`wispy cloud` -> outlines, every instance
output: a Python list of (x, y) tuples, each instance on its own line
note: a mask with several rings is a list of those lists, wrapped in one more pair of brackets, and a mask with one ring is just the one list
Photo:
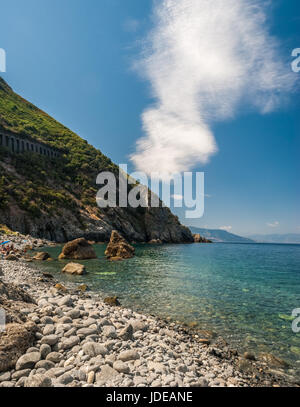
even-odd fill
[(232, 226), (228, 225), (230, 226), (220, 226), (219, 229), (222, 230), (228, 231), (232, 230)]
[(286, 67), (281, 59), (276, 40), (269, 35), (263, 2), (256, 0), (163, 0), (154, 2), (154, 26), (145, 43), (143, 55), (136, 65), (137, 69), (150, 82), (154, 104), (143, 112), (142, 117), (144, 136), (137, 141), (136, 151), (131, 157), (137, 169), (147, 172), (177, 172), (189, 170), (199, 163), (204, 165), (218, 149), (210, 127), (212, 122), (233, 117), (242, 103), (257, 108), (262, 113), (270, 112), (278, 106), (282, 93), (292, 90), (294, 77), (287, 63)]
[(140, 22), (136, 19), (132, 18), (128, 18), (124, 21), (123, 25), (123, 29), (128, 32), (135, 32), (139, 29), (140, 25)]
[(267, 223), (267, 226), (270, 227), (274, 228), (279, 226), (279, 222), (277, 221), (272, 222), (274, 223)]

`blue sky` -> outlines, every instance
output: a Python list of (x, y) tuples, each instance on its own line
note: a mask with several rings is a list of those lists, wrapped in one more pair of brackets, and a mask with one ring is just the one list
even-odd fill
[[(143, 135), (141, 114), (154, 102), (149, 81), (132, 68), (140, 56), (145, 37), (154, 24), (151, 15), (152, 1), (130, 0), (42, 0), (10, 0), (10, 2), (1, 1), (0, 48), (5, 49), (7, 56), (7, 72), (2, 75), (15, 91), (51, 115), (99, 149), (117, 163), (128, 163), (130, 170), (134, 168), (128, 157), (135, 152), (135, 143)], [(299, 203), (300, 104), (299, 92), (290, 92), (290, 96), (278, 109), (264, 115), (246, 104), (231, 117), (213, 121), (211, 127), (218, 149), (217, 153), (211, 156), (207, 164), (194, 163), (193, 171), (205, 171), (205, 214), (201, 219), (193, 220), (184, 219), (184, 210), (174, 209), (184, 224), (212, 228), (227, 227), (231, 232), (245, 235), (253, 233), (275, 233), (300, 232)], [(297, 0), (276, 0), (268, 10), (268, 22), (271, 34), (276, 36), (281, 43), (280, 54), (286, 70), (290, 71), (291, 53), (294, 48), (300, 47), (300, 10)], [(300, 73), (294, 73), (299, 85)]]

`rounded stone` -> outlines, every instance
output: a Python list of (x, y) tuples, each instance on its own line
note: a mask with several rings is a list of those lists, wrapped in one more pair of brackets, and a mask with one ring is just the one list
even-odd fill
[(45, 359), (50, 352), (51, 352), (51, 348), (50, 345), (49, 345), (45, 343), (46, 344), (42, 344), (40, 348), (40, 351), (42, 359)]
[(48, 370), (55, 367), (55, 365), (52, 361), (48, 360), (40, 360), (40, 361), (36, 363), (35, 368), (37, 369), (41, 368), (47, 370)]
[(130, 372), (130, 369), (128, 365), (122, 361), (120, 360), (118, 360), (113, 363), (113, 368), (120, 373), (122, 373), (126, 374)]
[(43, 344), (47, 344), (51, 346), (55, 345), (58, 341), (58, 336), (53, 334), (51, 335), (49, 335), (42, 337), (41, 342)]
[(27, 353), (23, 355), (17, 360), (16, 365), (16, 370), (21, 370), (33, 368), (37, 362), (41, 359), (41, 355), (40, 352), (34, 352), (30, 353)]
[(58, 363), (62, 360), (63, 356), (61, 353), (57, 352), (52, 352), (48, 354), (46, 358), (47, 361), (50, 361), (54, 363)]
[(41, 374), (36, 374), (27, 378), (26, 379), (24, 383), (24, 387), (50, 387), (52, 386), (52, 382), (51, 378), (45, 375)]
[(134, 350), (128, 350), (121, 352), (118, 357), (118, 359), (124, 362), (134, 360), (136, 360), (140, 358), (139, 353)]

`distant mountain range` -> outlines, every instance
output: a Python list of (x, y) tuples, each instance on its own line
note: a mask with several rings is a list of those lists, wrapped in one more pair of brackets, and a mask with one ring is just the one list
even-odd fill
[(288, 234), (269, 234), (265, 235), (261, 234), (257, 234), (249, 236), (249, 237), (257, 242), (276, 243), (284, 243), (288, 244), (289, 243), (300, 244), (300, 234), (294, 233), (290, 233)]
[(237, 243), (255, 243), (255, 241), (249, 238), (242, 237), (228, 232), (220, 229), (213, 229), (199, 228), (190, 226), (189, 228), (193, 234), (199, 233), (202, 236), (213, 241), (214, 242)]
[(189, 228), (193, 234), (197, 233), (204, 237), (213, 241), (214, 242), (237, 243), (269, 243), (296, 244), (300, 244), (300, 234), (295, 233), (285, 234), (269, 234), (265, 235), (261, 234), (255, 234), (244, 237), (230, 233), (226, 231), (218, 229), (211, 229), (201, 228), (189, 226)]

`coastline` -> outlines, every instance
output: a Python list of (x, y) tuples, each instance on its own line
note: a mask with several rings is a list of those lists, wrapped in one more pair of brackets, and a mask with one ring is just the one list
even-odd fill
[(101, 387), (105, 386), (128, 387), (187, 387), (191, 386), (200, 387), (229, 386), (227, 387), (298, 386), (295, 380), (279, 369), (271, 369), (266, 362), (246, 359), (218, 336), (211, 343), (198, 335), (197, 331), (153, 316), (149, 316), (121, 307), (113, 307), (104, 303), (96, 292), (78, 292), (73, 284), (64, 284), (69, 292), (64, 292), (54, 287), (59, 281), (43, 275), (42, 271), (22, 261), (6, 261), (0, 261), (3, 274), (0, 278), (3, 282), (16, 284), (32, 297), (36, 303), (20, 310), (24, 317), (35, 324), (36, 331), (34, 342), (26, 351), (30, 355), (26, 359), (35, 354), (35, 359), (23, 364), (22, 359), (12, 369), (0, 373), (0, 387), (49, 387)]

